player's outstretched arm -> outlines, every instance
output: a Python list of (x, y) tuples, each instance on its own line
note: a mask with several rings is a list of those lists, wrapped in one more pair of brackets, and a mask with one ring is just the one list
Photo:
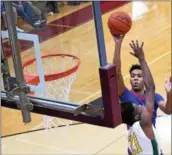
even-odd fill
[(141, 126), (145, 128), (148, 128), (152, 126), (152, 116), (154, 109), (154, 104), (155, 86), (154, 81), (151, 73), (147, 63), (145, 59), (143, 48), (144, 43), (142, 41), (142, 43), (140, 46), (137, 40), (135, 41), (137, 42), (131, 41), (130, 46), (132, 48), (133, 52), (129, 52), (134, 56), (137, 57), (141, 66), (142, 71), (143, 73), (143, 77), (146, 90), (146, 105), (142, 112), (141, 117)]
[(121, 49), (122, 43), (124, 36), (119, 36), (115, 35), (113, 36), (115, 43), (115, 48), (113, 60), (113, 64), (116, 65), (116, 71), (118, 82), (118, 89), (119, 95), (120, 97), (123, 93), (125, 89), (125, 86), (121, 70)]

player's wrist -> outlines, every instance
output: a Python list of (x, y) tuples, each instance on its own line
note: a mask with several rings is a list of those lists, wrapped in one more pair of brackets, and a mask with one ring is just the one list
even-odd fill
[(167, 94), (167, 96), (170, 96), (170, 98), (172, 94), (172, 90), (170, 89), (165, 89), (165, 90)]
[(145, 60), (145, 57), (144, 56), (140, 56), (139, 58), (138, 56), (139, 61), (141, 61)]
[(121, 47), (122, 43), (122, 41), (116, 41), (115, 39), (115, 45), (119, 47)]

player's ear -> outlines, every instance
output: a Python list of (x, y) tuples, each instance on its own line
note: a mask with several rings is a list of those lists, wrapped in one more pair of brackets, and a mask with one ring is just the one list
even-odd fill
[(139, 120), (140, 118), (139, 114), (135, 115), (135, 120)]

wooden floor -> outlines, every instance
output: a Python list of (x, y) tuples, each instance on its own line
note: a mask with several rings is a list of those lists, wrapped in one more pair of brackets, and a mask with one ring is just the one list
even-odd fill
[[(114, 129), (110, 129), (84, 124), (80, 125), (75, 125), (68, 127), (63, 127), (51, 132), (46, 133), (43, 131), (25, 134), (2, 139), (3, 154), (39, 154), (72, 154), (126, 154), (127, 141), (126, 136), (126, 127), (122, 125)], [(164, 79), (171, 75), (171, 2), (132, 2), (114, 11), (126, 11), (134, 18), (132, 28), (125, 38), (123, 43), (122, 52), (122, 68), (125, 79), (126, 85), (129, 86), (129, 80), (128, 69), (131, 64), (136, 63), (136, 59), (129, 55), (130, 50), (129, 43), (132, 39), (137, 39), (145, 42), (145, 54), (156, 83), (156, 91), (165, 96), (164, 85)], [(73, 83), (70, 95), (70, 102), (85, 103), (100, 96), (100, 84), (98, 72), (99, 63), (94, 24), (93, 20), (86, 23), (53, 38), (41, 44), (40, 45), (42, 54), (49, 53), (68, 53), (73, 54), (79, 57), (81, 61), (81, 65), (78, 72), (76, 81)], [(23, 124), (22, 122), (21, 113), (10, 109), (2, 108), (2, 135), (7, 135), (20, 132), (29, 131), (35, 129), (42, 128), (42, 117), (39, 115), (32, 115), (32, 123), (28, 124)], [(109, 12), (102, 16), (104, 31), (104, 35), (106, 46), (106, 50), (109, 64), (112, 62), (114, 48), (114, 42), (108, 30), (107, 23), (108, 18), (111, 12)], [(22, 53), (22, 61), (24, 62), (34, 55), (33, 49), (30, 49)], [(166, 146), (165, 152), (170, 154), (171, 148)], [(13, 74), (12, 65), (12, 61), (10, 58), (9, 61), (11, 71)], [(158, 115), (163, 114), (159, 110)], [(139, 15), (142, 11), (143, 9), (143, 14)], [(138, 8), (142, 5), (142, 9)]]

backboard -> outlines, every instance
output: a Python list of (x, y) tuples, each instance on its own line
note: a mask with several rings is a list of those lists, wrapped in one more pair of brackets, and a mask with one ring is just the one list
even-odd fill
[[(99, 2), (93, 2), (93, 5), (89, 5), (80, 10), (82, 12), (73, 12), (71, 16), (53, 21), (47, 26), (46, 31), (37, 32), (34, 30), (29, 33), (16, 33), (19, 40), (21, 50), (26, 51), (22, 54), (22, 66), (23, 74), (28, 86), (30, 87), (31, 91), (27, 96), (29, 102), (33, 106), (30, 111), (33, 113), (44, 115), (44, 123), (42, 127), (44, 128), (48, 118), (52, 123), (52, 116), (58, 124), (60, 118), (81, 122), (113, 128), (121, 124), (120, 109), (118, 99), (116, 74), (115, 73), (115, 66), (107, 63), (101, 19), (101, 15)], [(2, 106), (10, 108), (19, 109), (20, 105), (20, 95), (9, 99), (9, 94), (5, 92), (1, 92), (2, 102)], [(62, 74), (76, 67), (77, 66), (76, 70), (71, 72), (67, 77), (63, 75), (55, 80), (51, 80), (51, 90), (46, 91), (48, 83), (45, 76), (46, 72), (50, 71), (52, 75), (53, 73)], [(28, 80), (29, 76), (27, 75), (39, 75), (39, 82), (34, 84)], [(78, 17), (78, 19), (81, 23), (72, 20), (80, 13), (87, 12), (87, 17)], [(53, 40), (49, 40), (50, 34), (53, 30), (56, 35)], [(60, 58), (50, 59), (50, 55), (54, 55), (52, 54), (58, 55), (62, 54)], [(60, 119), (60, 125), (67, 125), (71, 124), (71, 121), (64, 122)], [(50, 91), (55, 92), (60, 95), (57, 97), (51, 94)], [(28, 61), (35, 59), (34, 63), (28, 65)], [(41, 59), (41, 56), (46, 56), (48, 61)], [(72, 59), (66, 59), (67, 55), (72, 55)], [(84, 22), (85, 22), (86, 26), (77, 26)], [(58, 92), (57, 91), (60, 87), (62, 91)], [(46, 69), (47, 65), (51, 68)], [(57, 72), (58, 68), (62, 69)], [(61, 98), (60, 98), (63, 94), (66, 94)], [(90, 20), (93, 18), (94, 16), (94, 20)], [(32, 40), (33, 44), (30, 43)], [(59, 118), (56, 120), (55, 117)]]

